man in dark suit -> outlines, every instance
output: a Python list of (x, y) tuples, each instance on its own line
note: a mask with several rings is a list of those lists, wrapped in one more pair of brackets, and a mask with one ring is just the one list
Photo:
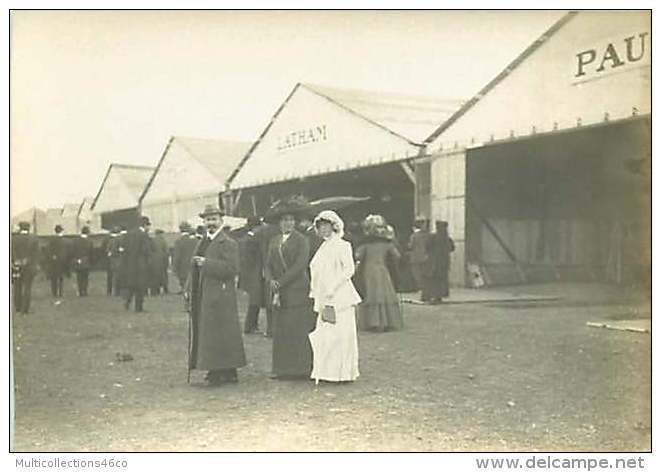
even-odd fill
[(199, 240), (195, 236), (193, 228), (186, 222), (184, 222), (179, 225), (181, 235), (174, 245), (172, 257), (172, 264), (173, 270), (179, 282), (182, 293), (183, 291), (190, 271), (192, 254)]
[(238, 243), (221, 231), (223, 214), (220, 209), (209, 204), (199, 216), (204, 219), (208, 233), (197, 245), (193, 259), (193, 267), (187, 290), (191, 308), (191, 343), (189, 349), (189, 369), (207, 370), (206, 379), (211, 386), (237, 382), (237, 368), (244, 366), (246, 362), (238, 315), (235, 282), (235, 278), (239, 272), (239, 252)]
[(69, 271), (70, 253), (71, 251), (69, 242), (63, 236), (63, 227), (59, 224), (54, 227), (55, 237), (50, 239), (46, 248), (45, 263), (46, 274), (51, 284), (51, 292), (53, 297), (59, 298), (63, 297), (63, 279), (65, 274), (69, 277)]
[(258, 319), (260, 310), (263, 305), (264, 291), (263, 265), (259, 242), (256, 236), (256, 232), (260, 224), (259, 218), (252, 216), (248, 218), (246, 232), (239, 239), (240, 261), (240, 267), (239, 288), (247, 293), (249, 297), (249, 301), (244, 323), (244, 333), (248, 334), (257, 332), (258, 328)]
[(19, 232), (13, 235), (12, 240), (12, 278), (14, 293), (14, 305), (17, 312), (28, 314), (30, 306), (32, 284), (37, 268), (37, 259), (39, 251), (38, 238), (30, 233), (30, 224), (27, 222), (19, 222)]
[(120, 265), (123, 249), (121, 242), (120, 229), (119, 227), (114, 227), (107, 242), (106, 248), (107, 264), (107, 296), (113, 295), (118, 296), (120, 291), (119, 282), (119, 273)]
[[(257, 240), (260, 252), (261, 259), (264, 264), (268, 256), (269, 246), (271, 239), (280, 235), (280, 230), (277, 224), (269, 223), (260, 226), (254, 230), (255, 236)], [(264, 337), (272, 337), (273, 329), (273, 311), (270, 303), (265, 303), (266, 307), (267, 328)], [(264, 283), (264, 291), (263, 296), (265, 301), (267, 300), (270, 293), (269, 288)], [(264, 270), (262, 277), (265, 278)]]
[(79, 237), (74, 243), (73, 258), (73, 266), (76, 274), (78, 293), (80, 297), (86, 297), (88, 294), (89, 274), (92, 264), (93, 243), (89, 238), (90, 230), (88, 226), (84, 226)]
[[(429, 220), (417, 219), (414, 225), (414, 231), (409, 240), (409, 250), (411, 251), (410, 260), (411, 269), (415, 280), (417, 290), (422, 290), (424, 283), (424, 269), (429, 257), (427, 250), (429, 235)], [(422, 301), (427, 301), (425, 296)]]
[(145, 293), (149, 285), (150, 277), (150, 263), (153, 256), (153, 247), (152, 242), (149, 236), (149, 232), (151, 225), (149, 218), (143, 216), (140, 220), (140, 226), (126, 234), (123, 241), (124, 250), (122, 262), (122, 267), (123, 285), (125, 286), (126, 296), (124, 305), (126, 310), (128, 310), (133, 299), (135, 300), (135, 312), (144, 312), (143, 306)]
[(161, 288), (165, 294), (169, 293), (168, 284), (169, 251), (169, 249), (164, 237), (164, 231), (156, 228), (155, 235), (152, 240), (153, 250), (154, 251), (150, 266), (151, 270), (151, 276), (150, 291), (152, 296), (161, 294)]

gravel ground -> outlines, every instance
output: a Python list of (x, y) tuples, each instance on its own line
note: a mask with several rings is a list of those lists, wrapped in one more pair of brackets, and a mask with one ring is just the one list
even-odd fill
[[(585, 327), (586, 321), (650, 316), (650, 304), (639, 298), (624, 297), (610, 287), (571, 285), (518, 288), (562, 295), (562, 301), (538, 303), (422, 306), (404, 305), (406, 328), (400, 332), (359, 335), (361, 377), (352, 384), (314, 386), (310, 381), (279, 381), (269, 380), (271, 341), (257, 334), (244, 337), (249, 365), (241, 370), (238, 385), (209, 388), (186, 385), (187, 316), (177, 295), (147, 298), (145, 315), (125, 312), (119, 299), (103, 296), (103, 275), (93, 273), (89, 298), (75, 298), (69, 282), (66, 287), (67, 299), (55, 306), (42, 279), (35, 283), (33, 314), (14, 316), (14, 358), (16, 389), (16, 417), (13, 451), (538, 451), (649, 451), (651, 447), (651, 335)], [(133, 361), (118, 361), (117, 353), (131, 354)], [(193, 382), (201, 382), (202, 373), (194, 373)]]

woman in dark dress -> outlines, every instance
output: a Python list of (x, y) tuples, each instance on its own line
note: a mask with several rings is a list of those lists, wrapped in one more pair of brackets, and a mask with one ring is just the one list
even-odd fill
[(312, 351), (308, 336), (315, 326), (315, 317), (312, 307), (312, 301), (309, 297), (310, 283), (308, 270), (310, 247), (308, 238), (295, 229), (296, 219), (304, 205), (286, 202), (272, 210), (268, 216), (270, 220), (278, 221), (280, 230), (269, 242), (265, 268), (266, 283), (270, 290), (269, 299), (273, 312), (273, 339), (272, 378), (284, 379), (299, 378), (309, 378), (312, 367)]
[(356, 257), (361, 267), (361, 275), (364, 286), (363, 302), (358, 306), (358, 325), (360, 330), (381, 331), (397, 330), (403, 328), (403, 322), (401, 309), (388, 266), (388, 261), (396, 264), (400, 257), (400, 253), (388, 237), (388, 231), (384, 219), (379, 215), (371, 215), (366, 218), (364, 226), (366, 237), (361, 245), (356, 251)]

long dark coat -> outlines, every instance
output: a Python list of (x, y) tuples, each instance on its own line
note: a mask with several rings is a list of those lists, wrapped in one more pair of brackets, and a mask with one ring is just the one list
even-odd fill
[(428, 248), (428, 240), (430, 235), (428, 231), (424, 231), (420, 230), (413, 233), (410, 238), (409, 247), (411, 251), (409, 260), (414, 278), (418, 289), (422, 289), (423, 286), (424, 272), (425, 265), (429, 259)]
[[(239, 271), (239, 252), (238, 243), (221, 232), (211, 242), (204, 252), (205, 261), (200, 271), (199, 286), (196, 291), (198, 298), (196, 305), (200, 307), (199, 312), (193, 316), (195, 338), (191, 344), (197, 348), (191, 354), (193, 361), (191, 368), (203, 370), (216, 370), (242, 367), (246, 365), (246, 361), (241, 330), (239, 323), (235, 279)], [(192, 278), (190, 276), (187, 283), (189, 291)], [(194, 253), (198, 252), (197, 246)]]
[(169, 251), (166, 240), (161, 235), (157, 235), (152, 240), (154, 252), (150, 265), (151, 273), (151, 281), (150, 286), (153, 287), (167, 286), (167, 271), (169, 264)]
[(256, 306), (263, 306), (264, 292), (263, 264), (262, 253), (260, 248), (259, 241), (253, 231), (248, 231), (239, 239), (240, 257), (240, 267), (239, 288), (247, 293), (249, 297), (249, 304)]
[(122, 236), (114, 236), (109, 238), (106, 248), (106, 255), (108, 259), (109, 266), (108, 267), (111, 271), (115, 272), (119, 271), (120, 268), (123, 249), (122, 244)]
[(309, 297), (310, 285), (308, 268), (310, 251), (308, 238), (297, 231), (293, 231), (284, 244), (281, 245), (282, 235), (273, 237), (270, 242), (265, 269), (267, 284), (269, 280), (277, 280), (280, 284), (281, 308), (274, 308), (273, 351), (273, 373), (280, 376), (309, 376), (312, 366), (312, 352), (308, 336), (315, 326), (316, 317), (312, 309), (312, 302)]
[(191, 259), (195, 249), (200, 240), (193, 235), (184, 234), (174, 243), (172, 262), (173, 270), (182, 285), (185, 284), (190, 272), (191, 264)]
[(22, 276), (25, 278), (32, 278), (36, 273), (38, 264), (39, 244), (37, 235), (18, 233), (13, 235), (12, 236), (12, 251), (11, 255), (12, 259), (12, 263), (21, 265), (22, 269)]
[(69, 267), (71, 254), (71, 244), (67, 239), (61, 236), (55, 236), (57, 237), (50, 238), (45, 249), (44, 260), (44, 268), (48, 278), (58, 278), (69, 271)]
[(149, 287), (150, 279), (150, 265), (153, 254), (153, 245), (151, 239), (147, 233), (138, 228), (125, 234), (122, 239), (122, 243), (124, 248), (120, 272), (123, 287), (140, 290), (144, 290)]
[(423, 267), (424, 280), (423, 289), (426, 298), (435, 299), (441, 298), (449, 296), (449, 283), (450, 253), (454, 251), (454, 241), (447, 235), (447, 231), (442, 233), (431, 234), (427, 241), (427, 251), (430, 257)]
[(89, 237), (84, 238), (79, 236), (73, 243), (73, 251), (72, 264), (74, 270), (87, 270), (91, 269), (93, 261), (92, 262), (93, 254), (93, 244)]

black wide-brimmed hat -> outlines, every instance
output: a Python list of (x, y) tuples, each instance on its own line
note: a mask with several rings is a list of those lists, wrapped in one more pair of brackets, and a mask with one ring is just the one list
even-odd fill
[(297, 218), (300, 218), (304, 216), (311, 217), (311, 214), (314, 210), (309, 203), (309, 202), (303, 195), (295, 195), (277, 201), (273, 203), (264, 216), (264, 220), (270, 223), (277, 222), (283, 215), (291, 215)]
[(201, 218), (205, 218), (206, 216), (215, 215), (220, 215), (221, 217), (225, 215), (225, 213), (218, 207), (212, 204), (206, 204), (204, 210), (199, 215)]

